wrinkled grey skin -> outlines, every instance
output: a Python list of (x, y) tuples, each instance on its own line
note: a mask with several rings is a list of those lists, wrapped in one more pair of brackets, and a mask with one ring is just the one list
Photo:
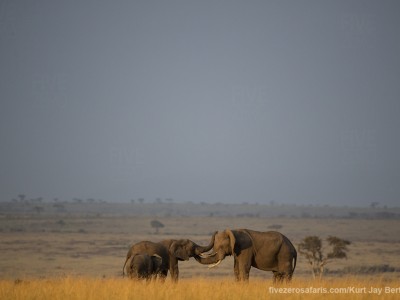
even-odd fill
[(161, 244), (148, 241), (143, 241), (131, 246), (128, 252), (126, 258), (123, 268), (123, 276), (125, 275), (124, 270), (126, 265), (130, 266), (132, 258), (139, 254), (146, 254), (149, 256), (157, 255), (162, 258), (161, 264), (159, 267), (158, 275), (161, 280), (164, 281), (168, 273), (169, 267), (169, 255), (168, 250), (165, 246)]
[(187, 261), (191, 257), (197, 256), (204, 252), (208, 252), (213, 247), (213, 238), (208, 246), (200, 246), (190, 240), (186, 239), (175, 240), (173, 239), (164, 240), (158, 243), (147, 241), (143, 241), (136, 244), (131, 247), (128, 252), (126, 258), (123, 269), (123, 276), (124, 272), (125, 266), (130, 259), (137, 254), (146, 254), (150, 256), (156, 254), (161, 257), (162, 261), (158, 274), (161, 280), (164, 281), (169, 271), (170, 271), (172, 281), (177, 283), (179, 275), (178, 261)]
[(156, 276), (160, 272), (160, 268), (162, 264), (162, 258), (156, 254), (150, 256), (146, 254), (137, 254), (131, 258), (129, 263), (126, 266), (126, 272), (128, 276), (132, 279), (146, 279), (148, 282), (151, 278)]
[(290, 281), (296, 265), (297, 257), (297, 253), (293, 245), (287, 237), (280, 233), (275, 231), (261, 232), (245, 229), (231, 230), (227, 229), (218, 233), (213, 237), (214, 241), (213, 250), (210, 254), (199, 256), (195, 256), (195, 259), (202, 264), (217, 264), (227, 256), (233, 255), (234, 259), (234, 272), (236, 281), (247, 281), (251, 267), (266, 271), (272, 271), (274, 275), (274, 282), (283, 280)]

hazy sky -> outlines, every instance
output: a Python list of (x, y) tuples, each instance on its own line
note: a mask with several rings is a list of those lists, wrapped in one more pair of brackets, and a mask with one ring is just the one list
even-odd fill
[(176, 201), (287, 203), (367, 205), (374, 201), (389, 205), (398, 205), (400, 200), (400, 1), (84, 1), (26, 1), (0, 0), (0, 198), (7, 201), (19, 194), (48, 199), (96, 198), (111, 201), (126, 201), (143, 197), (148, 202), (158, 198), (172, 198)]

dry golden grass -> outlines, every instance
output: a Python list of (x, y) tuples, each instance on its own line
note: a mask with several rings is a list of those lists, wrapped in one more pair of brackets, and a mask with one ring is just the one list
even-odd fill
[[(18, 281), (4, 280), (0, 281), (0, 299), (82, 299), (86, 300), (95, 299), (144, 299), (148, 300), (155, 299), (262, 299), (270, 298), (275, 299), (319, 299), (323, 297), (329, 299), (398, 299), (400, 295), (400, 290), (398, 282), (381, 278), (346, 278), (319, 280), (314, 280), (295, 279), (288, 285), (273, 286), (271, 281), (256, 279), (251, 279), (249, 283), (238, 283), (229, 278), (219, 278), (214, 280), (201, 278), (181, 280), (178, 284), (173, 284), (168, 280), (163, 284), (159, 282), (137, 282), (126, 279), (100, 279), (80, 277), (65, 277), (56, 279), (36, 279), (24, 281)], [(372, 288), (381, 289), (381, 294), (369, 293)]]

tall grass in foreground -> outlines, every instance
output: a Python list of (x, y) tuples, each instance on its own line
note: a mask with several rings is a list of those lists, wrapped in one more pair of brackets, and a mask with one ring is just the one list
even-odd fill
[[(175, 285), (168, 280), (163, 284), (156, 282), (137, 282), (126, 279), (103, 279), (72, 277), (54, 279), (13, 280), (0, 280), (0, 299), (80, 299), (84, 300), (99, 299), (143, 299), (147, 300), (156, 299), (256, 299), (319, 299), (323, 297), (329, 299), (400, 299), (400, 285), (398, 281), (375, 278), (362, 279), (352, 278), (317, 280), (294, 279), (290, 284), (274, 285), (270, 281), (251, 279), (249, 283), (238, 283), (231, 279), (203, 279), (199, 278), (187, 280), (181, 280)], [(382, 289), (380, 294), (370, 294), (371, 288), (376, 292)]]

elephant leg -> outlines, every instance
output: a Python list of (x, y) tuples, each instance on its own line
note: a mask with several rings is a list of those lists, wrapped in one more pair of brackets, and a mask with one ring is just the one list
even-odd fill
[(247, 261), (242, 261), (238, 260), (238, 266), (239, 276), (239, 280), (248, 282), (247, 281), (249, 280), (249, 276), (251, 265), (251, 263), (250, 262), (246, 260)]
[(289, 283), (291, 281), (293, 273), (292, 275), (292, 272), (291, 272), (287, 274), (286, 273), (285, 280), (286, 278), (286, 283)]
[(240, 281), (239, 274), (239, 267), (236, 257), (234, 260), (234, 271), (235, 279), (236, 281)]
[(170, 261), (170, 268), (171, 278), (173, 282), (177, 282), (179, 277), (179, 271), (178, 264), (178, 260), (174, 258), (171, 258)]
[(179, 273), (172, 273), (171, 271), (171, 280), (176, 283), (177, 282), (178, 282)]
[(284, 279), (286, 283), (289, 283), (291, 281), (293, 273), (292, 270), (291, 270), (284, 272), (282, 275), (282, 282)]
[(281, 281), (282, 283), (285, 278), (286, 283), (287, 281), (288, 283), (291, 279), (293, 271), (292, 269), (292, 265), (290, 262), (286, 262), (280, 265), (279, 272), (281, 277)]
[(242, 276), (241, 276), (243, 281), (248, 282), (249, 279), (250, 267), (248, 269), (243, 271)]
[(279, 280), (279, 273), (277, 271), (273, 271), (273, 283), (276, 284)]
[(164, 283), (166, 279), (168, 272), (168, 270), (162, 270), (158, 275), (160, 282)]
[(283, 279), (283, 274), (281, 272), (277, 271), (273, 271), (273, 280), (274, 284), (281, 283), (282, 283)]

